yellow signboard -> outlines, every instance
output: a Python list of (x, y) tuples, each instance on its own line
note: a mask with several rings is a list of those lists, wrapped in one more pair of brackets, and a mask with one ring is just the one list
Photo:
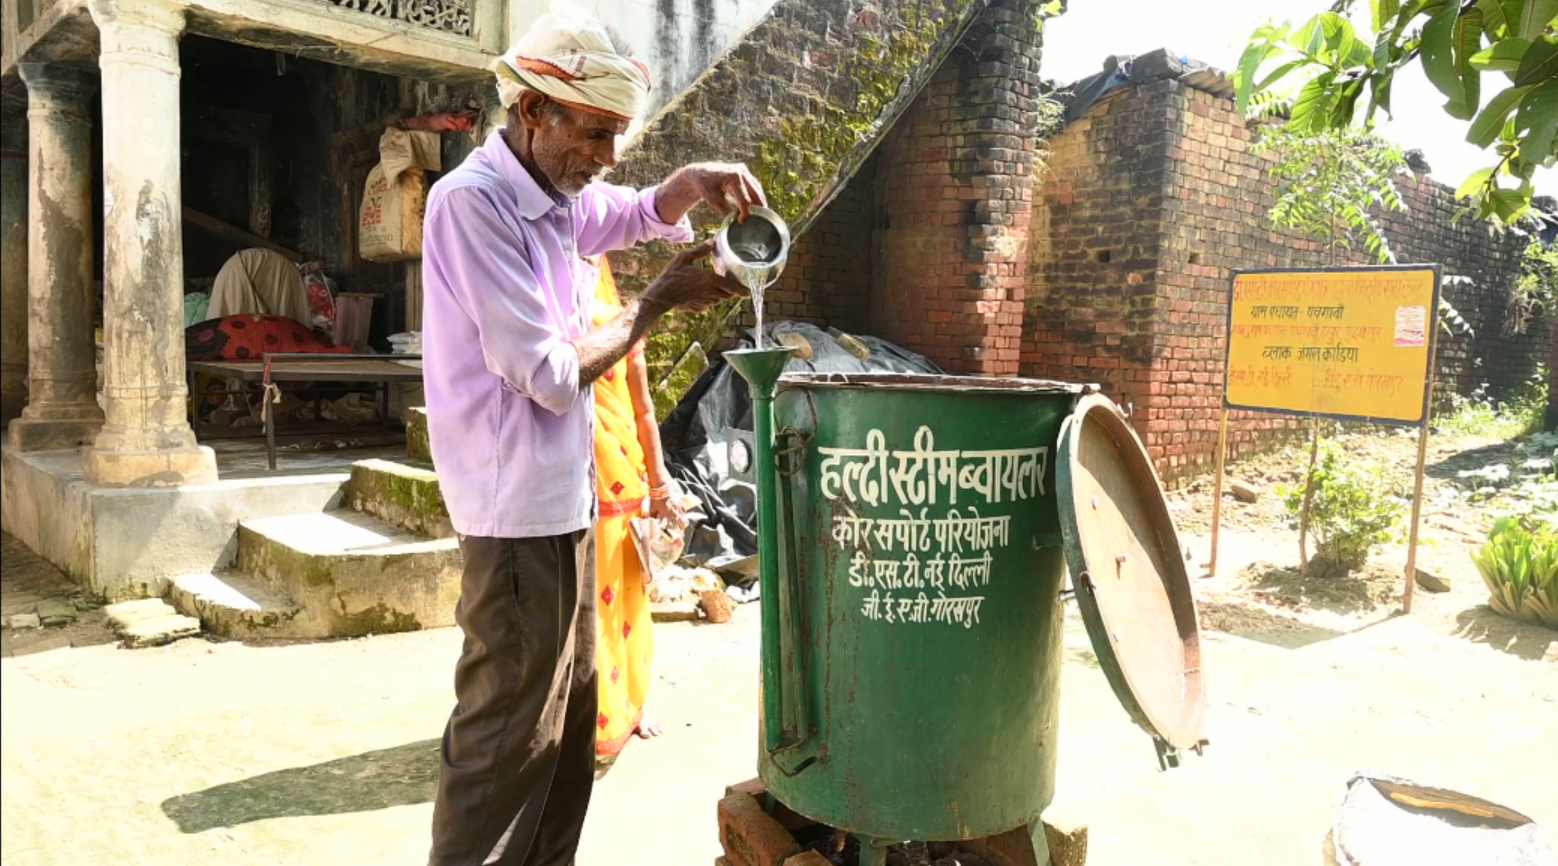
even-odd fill
[(1225, 387), (1225, 407), (1416, 425), (1426, 421), (1427, 387), (1431, 349), (1437, 320), (1438, 270), (1429, 266), (1235, 272), (1230, 300)]

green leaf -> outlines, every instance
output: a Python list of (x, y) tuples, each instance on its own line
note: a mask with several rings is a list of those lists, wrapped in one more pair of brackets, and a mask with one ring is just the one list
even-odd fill
[(1345, 58), (1351, 53), (1353, 44), (1357, 42), (1355, 29), (1347, 19), (1333, 12), (1327, 12), (1320, 15), (1320, 32), (1323, 36), (1325, 48), (1337, 59)]
[(1337, 97), (1336, 101), (1333, 106), (1329, 126), (1336, 128), (1345, 128), (1352, 125), (1356, 104), (1363, 91), (1364, 79), (1356, 79), (1344, 85)]
[(1477, 171), (1466, 178), (1456, 190), (1454, 195), (1457, 200), (1477, 195), (1493, 176), (1497, 166), (1491, 166)]
[(1516, 71), (1531, 44), (1529, 40), (1511, 38), (1500, 41), (1472, 56), (1471, 61), (1472, 65), (1480, 69), (1508, 72), (1512, 73)]
[(1514, 77), (1514, 84), (1519, 85), (1536, 84), (1558, 76), (1558, 39), (1550, 39), (1543, 37), (1531, 42), (1529, 49), (1524, 55)]
[(1500, 189), (1490, 194), (1488, 204), (1493, 214), (1497, 215), (1506, 224), (1518, 219), (1530, 206), (1530, 193), (1519, 190)]
[[(1240, 62), (1235, 74), (1237, 108), (1242, 115), (1247, 109), (1250, 98), (1265, 86), (1254, 87), (1255, 75), (1259, 68), (1266, 60), (1282, 51), (1279, 41), (1285, 35), (1287, 29), (1285, 25), (1275, 30), (1264, 26), (1257, 31), (1241, 56)], [(1263, 31), (1266, 38), (1263, 42)]]
[[(1558, 19), (1558, 0), (1524, 0), (1523, 6), (1518, 15), (1510, 15), (1515, 31), (1513, 35), (1523, 38), (1534, 39), (1538, 37)], [(1511, 10), (1506, 9), (1506, 15)]]
[(1510, 13), (1507, 6), (1512, 2), (1519, 2), (1519, 0), (1477, 0), (1477, 8), (1482, 9), (1483, 26), (1488, 32), (1488, 36), (1510, 36)]
[(1295, 101), (1290, 117), (1289, 124), (1296, 132), (1314, 132), (1326, 128), (1329, 118), (1332, 95), (1327, 91), (1337, 75), (1333, 70), (1314, 77), (1303, 87)]
[(1526, 160), (1534, 163), (1552, 156), (1555, 151), (1555, 140), (1558, 136), (1558, 77), (1533, 89), (1528, 97), (1522, 101), (1515, 120), (1517, 132), (1525, 132), (1520, 144), (1521, 152)]
[(1302, 52), (1314, 55), (1319, 53), (1323, 45), (1324, 35), (1322, 25), (1322, 16), (1318, 15), (1311, 18), (1291, 34), (1287, 41), (1290, 45)]
[(1477, 0), (1477, 7), (1484, 13), (1484, 29), (1490, 38), (1498, 38), (1507, 28), (1507, 20), (1505, 15), (1504, 6), (1501, 0)]
[(1310, 62), (1305, 59), (1298, 59), (1286, 63), (1278, 67), (1271, 72), (1253, 88), (1257, 92), (1264, 91), (1277, 82), (1298, 68)]
[(1400, 0), (1371, 0), (1371, 28), (1376, 34), (1385, 28), (1386, 23), (1394, 19), (1400, 8)]
[(1460, 97), (1451, 99), (1447, 109), (1451, 115), (1460, 119), (1470, 119), (1475, 115), (1480, 104), (1480, 80), (1481, 72), (1470, 63), (1470, 59), (1481, 49), (1482, 13), (1477, 8), (1460, 13), (1455, 22), (1453, 30), (1453, 45), (1455, 64), (1462, 86)]
[(1432, 83), (1453, 103), (1464, 99), (1464, 88), (1461, 78), (1457, 71), (1454, 47), (1455, 25), (1459, 15), (1459, 5), (1451, 0), (1439, 8), (1424, 27), (1422, 32), (1421, 53), (1424, 71)]
[(1472, 123), (1466, 140), (1482, 148), (1487, 148), (1497, 139), (1510, 113), (1531, 88), (1527, 87), (1509, 87), (1493, 97)]

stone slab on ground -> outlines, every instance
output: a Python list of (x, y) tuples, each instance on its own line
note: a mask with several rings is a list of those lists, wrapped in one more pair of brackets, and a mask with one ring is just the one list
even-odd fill
[(0, 617), (8, 618), (16, 614), (37, 612), (38, 603), (53, 598), (68, 598), (81, 592), (79, 587), (55, 567), (44, 560), (8, 532), (0, 541), (0, 557), (4, 563), (3, 581), (0, 581)]
[(42, 621), (40, 616), (36, 613), (22, 613), (18, 614), (14, 614), (9, 618), (8, 622), (10, 629), (36, 629), (42, 627)]
[(41, 600), (37, 605), (36, 611), (44, 626), (62, 626), (74, 621), (78, 616), (77, 606), (68, 599), (56, 597)]
[(1236, 479), (1230, 479), (1228, 483), (1228, 489), (1234, 498), (1244, 503), (1254, 503), (1259, 500), (1263, 492), (1260, 487), (1252, 483)]
[[(0, 657), (7, 658), (30, 655), (68, 647), (84, 647), (117, 642), (97, 601), (81, 593), (78, 587), (57, 569), (10, 535), (5, 535), (0, 550), (0, 621), (11, 627), (0, 631)], [(63, 614), (65, 605), (69, 606), (71, 614), (49, 629), (43, 629), (43, 618), (37, 613), (40, 603)]]
[(104, 610), (111, 626), (129, 648), (160, 646), (185, 638), (200, 635), (200, 620), (179, 613), (163, 599), (140, 599), (107, 606)]
[(1416, 585), (1426, 591), (1436, 593), (1446, 593), (1452, 590), (1451, 581), (1419, 566), (1415, 570), (1415, 579)]
[(681, 601), (677, 602), (651, 602), (651, 615), (654, 622), (665, 623), (691, 621), (696, 621), (700, 619), (699, 603), (695, 601)]

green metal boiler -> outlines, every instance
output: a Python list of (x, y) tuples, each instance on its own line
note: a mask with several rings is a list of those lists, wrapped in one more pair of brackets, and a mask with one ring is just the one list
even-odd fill
[(1038, 817), (1052, 799), (1057, 758), (1064, 585), (1068, 569), (1101, 666), (1130, 715), (1155, 738), (1161, 762), (1177, 763), (1177, 749), (1199, 749), (1204, 705), (1195, 610), (1172, 522), (1147, 455), (1114, 404), (1075, 385), (1027, 380), (866, 374), (780, 374), (791, 351), (781, 348), (727, 353), (725, 357), (753, 386), (763, 628), (763, 706), (759, 772), (770, 793), (791, 810), (859, 837), (863, 863), (879, 862), (887, 842), (968, 840), (1028, 827), (1040, 864), (1047, 862)]

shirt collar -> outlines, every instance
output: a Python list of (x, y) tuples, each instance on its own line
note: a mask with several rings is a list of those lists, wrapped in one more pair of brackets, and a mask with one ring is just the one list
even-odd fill
[(526, 168), (522, 165), (503, 139), (501, 128), (490, 134), (482, 149), (488, 161), (500, 177), (514, 188), (517, 207), (522, 217), (528, 220), (538, 219), (555, 208), (567, 206), (568, 200), (560, 196), (551, 195), (544, 191)]

